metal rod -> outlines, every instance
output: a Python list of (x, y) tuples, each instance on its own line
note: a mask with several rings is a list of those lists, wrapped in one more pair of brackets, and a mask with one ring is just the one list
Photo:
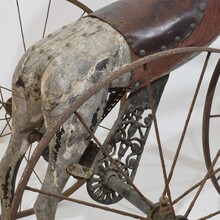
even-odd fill
[[(182, 149), (183, 141), (184, 141), (187, 130), (191, 117), (193, 111), (200, 89), (204, 76), (205, 72), (207, 68), (208, 62), (211, 54), (209, 51), (208, 53), (205, 60), (199, 80), (197, 84), (197, 86), (192, 100), (189, 111), (187, 117), (185, 121), (184, 127), (178, 145), (173, 162), (170, 170), (168, 178), (168, 180), (169, 184), (171, 180), (174, 172), (174, 170), (176, 166), (177, 161), (179, 157), (181, 149)], [(166, 189), (164, 189), (163, 194), (164, 196), (166, 193)]]
[[(145, 214), (150, 215), (150, 209), (151, 211), (154, 204), (149, 200), (148, 201), (148, 205), (137, 192), (121, 179), (117, 176), (114, 176), (114, 175), (110, 177), (108, 181), (108, 187), (113, 190), (120, 194), (120, 195), (131, 203)], [(148, 206), (149, 203), (152, 206)]]
[(26, 186), (26, 190), (32, 191), (33, 192), (40, 193), (45, 195), (50, 196), (57, 198), (61, 200), (65, 200), (76, 203), (87, 206), (94, 208), (96, 208), (111, 212), (122, 215), (130, 217), (137, 219), (145, 219), (145, 220), (147, 219), (141, 216), (130, 213), (115, 209), (106, 207), (99, 205), (87, 202), (81, 200), (75, 199), (52, 193), (43, 191), (38, 189)]
[(190, 213), (193, 207), (201, 192), (204, 186), (210, 175), (211, 174), (214, 167), (217, 161), (220, 156), (220, 150), (219, 150), (216, 155), (214, 159), (212, 164), (209, 169), (200, 186), (194, 198), (190, 204), (190, 205), (186, 212), (184, 216), (187, 217), (188, 217), (188, 216)]

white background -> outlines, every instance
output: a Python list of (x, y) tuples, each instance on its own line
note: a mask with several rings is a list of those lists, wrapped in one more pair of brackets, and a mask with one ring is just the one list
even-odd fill
[[(167, 168), (169, 167), (177, 145), (188, 109), (187, 108), (191, 101), (193, 92), (201, 70), (205, 55), (203, 54), (171, 74), (169, 82), (165, 90), (158, 112), (159, 127), (162, 138), (162, 143), (166, 159)], [(175, 179), (172, 183), (174, 198), (189, 186), (201, 179), (205, 174), (204, 158), (202, 154), (201, 131), (203, 104), (209, 80), (215, 64), (219, 56), (214, 56), (211, 61), (201, 89), (201, 94), (196, 104), (196, 108), (187, 134), (187, 138), (184, 142), (184, 149), (176, 170)], [(12, 0), (0, 0), (0, 85), (10, 88), (11, 77), (18, 61), (24, 52), (17, 13), (16, 5), (16, 1)], [(157, 202), (161, 194), (163, 182), (155, 137), (151, 131), (139, 171), (135, 180), (135, 183), (152, 201)], [(26, 45), (28, 47), (41, 38), (47, 9), (47, 0), (41, 0), (33, 1), (27, 0), (19, 0), (23, 25), (25, 35)], [(70, 219), (79, 220), (90, 219), (94, 220), (109, 219), (128, 219), (128, 217), (124, 217), (67, 202), (62, 202), (59, 207), (56, 219)], [(46, 35), (66, 24), (70, 23), (81, 15), (81, 11), (68, 2), (63, 0), (53, 0)], [(220, 209), (220, 198), (209, 184), (204, 190), (203, 196), (199, 201), (198, 205), (192, 214), (189, 219), (197, 219), (202, 216)], [(112, 0), (106, 0), (84, 1), (92, 10), (97, 9), (112, 2)], [(113, 206), (119, 208), (140, 213), (125, 201)], [(78, 192), (73, 197), (91, 201), (88, 196), (85, 187)], [(187, 198), (180, 206), (177, 206), (177, 214), (183, 214), (191, 198)], [(1, 157), (7, 145), (7, 138), (0, 140), (0, 157)], [(211, 46), (220, 48), (220, 40), (218, 40)], [(216, 153), (219, 147), (216, 143), (213, 147)], [(26, 219), (35, 219), (35, 217), (27, 217)], [(218, 135), (213, 139), (218, 141)], [(216, 109), (220, 107), (217, 102)], [(213, 131), (218, 131), (218, 126)], [(215, 220), (219, 219), (219, 217), (214, 217)]]

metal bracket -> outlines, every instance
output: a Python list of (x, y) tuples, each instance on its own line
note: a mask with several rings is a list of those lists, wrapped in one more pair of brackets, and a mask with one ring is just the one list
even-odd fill
[[(103, 145), (122, 170), (133, 180), (137, 171), (142, 153), (151, 127), (152, 119), (151, 111), (146, 88), (143, 88), (130, 94), (124, 105), (107, 138)], [(106, 156), (100, 151), (97, 156), (93, 164), (94, 175), (87, 183), (87, 190), (91, 198), (100, 203), (107, 204), (115, 203), (122, 199), (122, 196), (116, 191), (108, 187), (108, 181), (111, 176), (117, 176), (120, 180), (124, 178)], [(156, 109), (158, 105), (165, 86), (168, 79), (168, 75), (152, 83), (152, 90), (155, 107)]]

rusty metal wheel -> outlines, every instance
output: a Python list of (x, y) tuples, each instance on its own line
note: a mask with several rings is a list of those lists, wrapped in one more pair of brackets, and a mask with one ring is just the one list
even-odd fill
[[(218, 129), (218, 127), (214, 125), (219, 124), (219, 120), (220, 114), (218, 113), (219, 109), (218, 102), (218, 95), (219, 85), (218, 80), (219, 82), (220, 68), (220, 61), (218, 61), (210, 82), (207, 93), (205, 102), (203, 120), (203, 148), (205, 161), (207, 169), (210, 169), (215, 151), (217, 151), (219, 147), (218, 144), (219, 141), (214, 134), (218, 133), (216, 129)], [(212, 182), (218, 193), (220, 194), (220, 175), (217, 168), (213, 168), (211, 172), (217, 172), (217, 174), (211, 177)], [(215, 138), (215, 142), (212, 141), (213, 138)], [(216, 135), (219, 136), (218, 134)]]
[[(155, 99), (154, 92), (158, 95), (158, 88), (164, 87), (164, 82), (160, 81), (161, 85), (155, 80), (156, 85), (154, 90), (154, 85), (149, 82), (147, 87), (143, 90), (134, 92), (129, 98), (133, 106), (125, 106), (125, 116), (121, 117), (124, 121), (121, 128), (115, 130), (113, 125), (109, 139), (113, 142), (102, 145), (87, 125), (84, 120), (84, 116), (79, 114), (77, 110), (91, 97), (107, 85), (113, 80), (130, 70), (154, 59), (158, 59), (162, 56), (168, 56), (173, 53), (179, 53), (189, 51), (201, 51), (205, 49), (185, 48), (187, 49), (174, 50), (173, 52), (167, 51), (144, 58), (141, 60), (130, 64), (111, 74), (110, 77), (98, 83), (89, 89), (76, 100), (69, 107), (47, 130), (43, 138), (37, 146), (24, 171), (19, 183), (12, 202), (11, 213), (11, 219), (14, 219), (24, 191), (30, 191), (42, 194), (62, 200), (66, 200), (88, 206), (93, 207), (123, 215), (128, 216), (134, 219), (147, 219), (151, 220), (162, 219), (180, 219), (184, 220), (196, 218), (190, 216), (191, 211), (195, 208), (195, 204), (208, 179), (212, 178), (214, 170), (210, 169), (204, 174), (204, 178), (197, 182), (194, 181), (193, 186), (182, 192), (178, 192), (178, 197), (173, 201), (171, 191), (171, 182), (174, 170), (177, 163), (188, 126), (201, 84), (206, 69), (210, 54), (213, 50), (210, 50), (206, 59), (193, 99), (185, 124), (169, 174), (166, 173), (167, 168), (164, 162), (164, 158), (159, 129), (157, 123), (156, 106), (156, 102), (159, 102), (158, 96)], [(109, 208), (88, 202), (40, 190), (30, 186), (28, 182), (31, 174), (42, 153), (52, 138), (64, 123), (73, 113), (75, 116), (88, 132), (91, 136), (95, 144), (101, 149), (100, 154), (94, 162), (93, 170), (74, 164), (68, 167), (68, 171), (74, 176), (81, 175), (80, 178), (85, 177), (74, 171), (82, 169), (92, 180), (87, 187), (92, 198), (96, 201), (105, 204), (111, 204), (118, 201), (123, 197), (130, 201), (133, 205), (137, 207), (147, 215), (147, 217), (139, 214), (135, 214), (112, 208)], [(156, 135), (156, 140), (159, 151), (159, 155), (161, 162), (163, 177), (165, 186), (162, 191), (161, 198), (157, 198), (155, 203), (151, 202), (136, 186), (133, 182), (133, 178), (137, 170), (140, 156), (143, 151), (141, 140), (147, 137), (149, 132), (148, 130), (142, 131), (143, 127), (145, 129), (149, 129), (153, 121)], [(186, 210), (185, 214), (178, 216), (178, 204), (191, 193), (193, 194), (189, 207)], [(195, 219), (209, 219), (215, 217), (219, 218), (220, 210), (215, 211), (202, 216)], [(218, 151), (213, 162), (209, 167), (213, 167), (216, 163), (220, 155), (220, 151)], [(133, 138), (134, 134), (141, 134), (139, 139)], [(135, 103), (143, 97), (143, 101), (136, 106)], [(139, 122), (141, 118), (144, 111), (143, 122)], [(129, 137), (129, 141), (125, 141), (125, 137)], [(122, 160), (125, 155), (127, 160)], [(182, 182), (186, 181), (184, 176)], [(141, 92), (145, 93), (142, 97)], [(90, 173), (94, 174), (93, 178)], [(192, 192), (196, 189), (196, 193)], [(146, 99), (147, 95), (148, 101)]]

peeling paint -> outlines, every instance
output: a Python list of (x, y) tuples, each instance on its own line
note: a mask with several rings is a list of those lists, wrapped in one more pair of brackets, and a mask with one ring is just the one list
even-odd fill
[[(28, 50), (19, 63), (13, 78), (13, 96), (17, 98), (15, 104), (13, 111), (18, 114), (14, 116), (16, 128), (13, 128), (18, 136), (20, 131), (27, 131), (26, 126), (33, 128), (32, 124), (41, 120), (43, 113), (44, 123), (45, 127), (50, 126), (57, 116), (61, 115), (71, 102), (75, 101), (78, 97), (96, 83), (108, 77), (112, 71), (129, 62), (130, 62), (130, 50), (128, 45), (118, 32), (114, 30), (111, 26), (97, 19), (89, 18), (84, 18), (67, 26), (66, 28), (53, 33), (51, 37), (42, 40), (38, 42), (33, 46), (34, 50)], [(84, 152), (90, 141), (90, 136), (74, 117), (70, 117), (56, 135), (49, 147), (51, 152), (46, 177), (43, 184), (43, 188), (56, 193), (65, 186), (65, 179), (67, 176), (65, 170), (70, 161), (78, 162)], [(85, 119), (86, 122), (94, 131), (101, 119), (108, 92), (108, 87), (105, 87), (93, 96), (79, 108), (79, 111)], [(36, 216), (42, 216), (42, 220), (54, 215), (57, 199), (51, 198), (46, 198), (40, 194), (35, 205), (37, 211)], [(29, 143), (22, 137), (19, 141), (19, 146), (14, 158), (14, 166), (17, 164), (16, 159), (25, 153)], [(125, 74), (122, 78), (115, 81), (108, 86), (124, 87), (130, 81), (130, 74)], [(3, 175), (7, 179), (11, 172), (6, 169)], [(16, 143), (10, 145), (12, 151)], [(9, 188), (5, 182), (4, 185), (5, 189)], [(6, 192), (5, 196), (10, 195), (10, 192)]]
[(107, 59), (102, 60), (96, 65), (95, 70), (98, 71), (102, 71), (107, 68), (107, 66), (109, 63), (109, 58), (105, 58)]

